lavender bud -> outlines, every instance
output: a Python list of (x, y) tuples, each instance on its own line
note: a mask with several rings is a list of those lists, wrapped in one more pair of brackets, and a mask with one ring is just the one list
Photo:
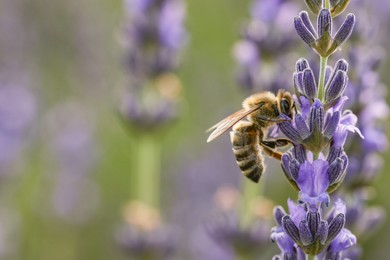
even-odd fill
[(349, 65), (347, 61), (343, 59), (341, 59), (337, 61), (335, 65), (334, 70), (335, 72), (339, 70), (345, 71), (346, 72), (348, 71), (348, 67)]
[(349, 162), (349, 160), (346, 154), (344, 153), (345, 154), (340, 157), (343, 161), (343, 171), (345, 171)]
[(299, 93), (303, 93), (303, 72), (297, 72), (299, 73), (294, 73), (293, 77), (294, 81), (294, 85), (296, 89)]
[(307, 218), (308, 224), (310, 228), (310, 230), (313, 236), (317, 233), (318, 228), (320, 221), (320, 216), (319, 212), (313, 212), (309, 211), (307, 214)]
[(338, 125), (340, 120), (340, 116), (341, 116), (339, 111), (337, 111), (332, 114), (332, 115), (327, 121), (327, 123), (323, 134), (326, 138), (331, 139)]
[(330, 185), (334, 184), (337, 180), (339, 180), (343, 172), (343, 168), (344, 162), (341, 158), (336, 158), (329, 166), (328, 170), (327, 170), (329, 178)]
[(328, 233), (328, 237), (326, 243), (328, 243), (332, 241), (339, 233), (344, 226), (345, 222), (345, 215), (341, 213), (339, 213), (331, 222), (329, 225)]
[(290, 167), (289, 166), (291, 177), (295, 180), (297, 180), (299, 172), (300, 164), (297, 159), (295, 159), (295, 158), (291, 160)]
[(355, 24), (355, 15), (353, 14), (348, 14), (346, 18), (341, 26), (337, 32), (334, 37), (334, 45), (337, 45), (334, 47), (338, 47), (339, 46), (348, 39), (351, 34)]
[(303, 89), (305, 94), (308, 98), (313, 99), (317, 96), (317, 87), (315, 81), (314, 75), (312, 70), (310, 69), (305, 69), (305, 71), (303, 73)]
[(287, 214), (281, 206), (278, 206), (274, 208), (274, 210), (273, 214), (275, 219), (278, 224), (278, 226), (281, 226), (282, 224), (282, 218), (287, 215)]
[(331, 15), (328, 9), (322, 9), (319, 14), (318, 17), (317, 24), (317, 28), (318, 38), (321, 38), (327, 32), (330, 36), (332, 32), (332, 20)]
[(339, 70), (346, 72), (348, 71), (348, 62), (343, 59), (341, 59), (337, 61), (335, 65), (332, 74), (331, 72), (331, 76), (324, 82), (326, 82), (328, 86), (329, 85), (331, 81), (332, 81), (336, 74)]
[(316, 33), (314, 28), (311, 22), (307, 12), (305, 11), (301, 11), (299, 15), (301, 17), (302, 21), (306, 27), (314, 37), (316, 37)]
[(279, 123), (279, 127), (282, 132), (292, 141), (296, 143), (300, 143), (302, 141), (299, 133), (294, 127), (290, 121), (285, 122)]
[(299, 132), (302, 139), (304, 140), (310, 136), (310, 131), (306, 124), (306, 123), (304, 119), (301, 114), (297, 114), (299, 115), (296, 115), (295, 120), (296, 127), (298, 131)]
[(296, 71), (298, 72), (302, 72), (306, 69), (309, 68), (309, 64), (307, 60), (303, 58), (300, 58), (296, 63)]
[(326, 222), (327, 221), (321, 220), (316, 236), (316, 238), (319, 238), (321, 244), (324, 245), (326, 242), (328, 235), (328, 223)]
[(295, 243), (300, 244), (301, 244), (299, 232), (299, 230), (294, 223), (290, 216), (287, 215), (282, 218), (282, 225), (285, 231)]
[(328, 82), (333, 70), (331, 66), (327, 65), (326, 67), (325, 74), (325, 82)]
[(310, 115), (310, 130), (314, 132), (316, 131), (318, 132), (322, 132), (323, 127), (324, 115), (324, 108), (321, 106), (317, 106), (317, 105), (312, 107)]
[(316, 15), (318, 15), (319, 12), (322, 7), (322, 0), (305, 0), (305, 1), (307, 5), (311, 11), (312, 12)]
[(338, 70), (327, 87), (325, 91), (325, 98), (326, 102), (330, 102), (334, 100), (342, 95), (347, 85), (348, 81), (348, 78), (347, 73), (341, 70)]
[(299, 233), (301, 240), (302, 244), (305, 246), (309, 245), (313, 243), (313, 236), (309, 228), (307, 221), (301, 221), (299, 224)]
[(295, 28), (298, 34), (304, 42), (310, 46), (312, 46), (314, 45), (316, 40), (314, 36), (310, 31), (305, 25), (301, 17), (298, 16), (294, 18), (294, 22)]
[(341, 253), (336, 252), (336, 253), (331, 252), (327, 252), (326, 257), (327, 260), (341, 260)]
[(295, 253), (285, 253), (283, 259), (284, 260), (297, 260), (297, 257)]
[(293, 156), (293, 157), (297, 159), (299, 163), (302, 163), (306, 161), (306, 152), (304, 147), (302, 146), (304, 145), (295, 145), (292, 150)]
[(342, 147), (331, 146), (329, 152), (327, 160), (330, 165), (337, 157), (341, 157), (340, 156), (343, 151)]
[(282, 164), (282, 167), (287, 170), (289, 167), (289, 166), (291, 159), (291, 155), (288, 153), (284, 153), (282, 156), (281, 160)]

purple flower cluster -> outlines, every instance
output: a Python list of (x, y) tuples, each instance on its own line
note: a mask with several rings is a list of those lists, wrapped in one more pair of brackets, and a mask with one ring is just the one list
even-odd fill
[[(381, 17), (376, 10), (375, 16), (363, 10), (362, 6), (367, 7), (363, 1), (353, 1), (357, 11), (361, 21), (352, 35), (352, 44), (348, 51), (350, 64), (354, 69), (350, 75), (350, 87), (346, 92), (350, 100), (348, 107), (358, 115), (359, 119), (357, 125), (365, 138), (363, 139), (353, 136), (346, 141), (345, 150), (349, 157), (349, 165), (343, 187), (337, 196), (342, 196), (348, 205), (346, 226), (357, 236), (360, 242), (357, 247), (352, 248), (346, 252), (346, 257), (357, 259), (363, 254), (360, 246), (374, 234), (385, 220), (385, 210), (379, 205), (369, 205), (373, 197), (373, 182), (381, 170), (384, 162), (381, 153), (388, 149), (388, 140), (385, 133), (386, 129), (385, 124), (389, 116), (389, 107), (386, 101), (387, 87), (381, 82), (379, 73), (377, 71), (383, 60), (384, 50), (376, 45), (382, 40), (376, 25), (386, 20), (380, 21)], [(369, 20), (371, 26), (365, 26)]]
[(128, 21), (125, 26), (125, 46), (127, 53), (126, 65), (131, 78), (141, 85), (144, 81), (177, 67), (177, 55), (186, 40), (187, 36), (183, 23), (185, 18), (185, 8), (184, 3), (180, 0), (126, 0), (125, 5)]
[(282, 255), (274, 257), (274, 259), (305, 259), (305, 254), (316, 255), (327, 247), (327, 251), (320, 253), (320, 260), (326, 255), (326, 259), (338, 259), (338, 254), (356, 243), (356, 237), (348, 230), (343, 227), (345, 223), (346, 208), (344, 203), (340, 200), (336, 201), (333, 207), (326, 218), (322, 219), (320, 214), (321, 210), (313, 212), (307, 209), (304, 204), (295, 204), (292, 200), (288, 200), (289, 216), (281, 206), (275, 207), (274, 215), (278, 225), (272, 229), (271, 239), (276, 242), (282, 251)]
[(121, 115), (125, 122), (133, 126), (141, 127), (143, 130), (148, 129), (152, 129), (176, 118), (178, 113), (178, 108), (181, 86), (181, 81), (171, 72), (178, 66), (178, 56), (187, 39), (187, 34), (184, 27), (185, 11), (185, 6), (183, 0), (126, 0), (125, 7), (127, 11), (127, 18), (125, 26), (124, 40), (124, 48), (126, 52), (126, 58), (125, 65), (130, 85), (124, 96), (120, 110)]
[[(334, 36), (332, 35), (333, 17), (338, 16), (346, 7), (348, 1), (313, 1), (306, 1), (311, 11), (317, 15), (317, 30), (314, 29), (307, 12), (302, 11), (294, 20), (295, 28), (298, 34), (320, 57), (321, 64), (317, 84), (315, 75), (307, 60), (302, 58), (297, 61), (294, 76), (295, 103), (297, 111), (293, 119), (277, 124), (280, 130), (293, 144), (293, 148), (282, 156), (282, 168), (286, 177), (299, 194), (298, 205), (289, 199), (289, 215), (280, 207), (276, 207), (274, 213), (278, 226), (273, 229), (271, 237), (279, 246), (283, 253), (275, 259), (305, 259), (305, 255), (315, 256), (319, 259), (339, 259), (346, 249), (356, 244), (357, 239), (350, 231), (345, 228), (347, 209), (344, 202), (339, 198), (332, 203), (329, 194), (333, 193), (343, 182), (348, 168), (349, 158), (344, 149), (349, 132), (358, 133), (360, 138), (364, 138), (357, 125), (357, 116), (344, 108), (348, 99), (345, 95), (349, 80), (347, 75), (349, 64), (343, 59), (338, 60), (333, 68), (327, 65), (328, 58), (349, 38), (355, 23), (355, 16), (349, 13)], [(333, 204), (326, 217), (326, 208)], [(289, 119), (286, 115), (281, 117)]]
[(92, 177), (91, 173), (95, 167), (98, 147), (94, 141), (94, 126), (93, 119), (91, 115), (84, 106), (75, 102), (69, 102), (52, 108), (47, 117), (47, 128), (49, 131), (47, 141), (49, 154), (54, 155), (55, 164), (52, 169), (57, 173), (53, 177), (54, 187), (52, 197), (52, 207), (56, 216), (65, 221), (75, 224), (82, 224), (89, 220), (96, 211), (99, 201), (99, 191), (97, 186)]
[(36, 98), (28, 85), (27, 81), (20, 78), (16, 80), (16, 75), (8, 74), (0, 74), (0, 114), (1, 118), (0, 129), (0, 144), (1, 148), (0, 153), (0, 175), (3, 177), (8, 174), (9, 166), (19, 158), (21, 152), (25, 147), (29, 137), (33, 128), (34, 120), (36, 118), (37, 108)]
[(298, 6), (290, 1), (282, 0), (255, 0), (251, 7), (251, 19), (243, 28), (241, 32), (241, 39), (234, 45), (234, 55), (238, 65), (237, 79), (240, 85), (247, 91), (256, 91), (263, 90), (266, 86), (276, 91), (281, 88), (287, 85), (290, 79), (289, 77), (282, 77), (278, 71), (287, 70), (282, 66), (285, 64), (286, 54), (296, 45), (297, 39), (293, 36), (293, 27), (286, 26), (298, 10)]

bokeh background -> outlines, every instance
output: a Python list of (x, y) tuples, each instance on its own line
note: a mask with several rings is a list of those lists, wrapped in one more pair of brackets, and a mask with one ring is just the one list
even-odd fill
[[(131, 198), (137, 148), (137, 136), (127, 129), (118, 115), (118, 103), (123, 89), (127, 83), (123, 62), (124, 49), (120, 42), (125, 16), (123, 1), (89, 0), (50, 1), (46, 0), (1, 0), (0, 5), (0, 253), (0, 259), (54, 259), (58, 260), (81, 259), (128, 259), (126, 253), (117, 245), (116, 234), (123, 226), (122, 209)], [(183, 100), (179, 119), (161, 136), (161, 209), (165, 222), (174, 227), (179, 241), (177, 259), (220, 259), (217, 246), (203, 230), (204, 224), (212, 218), (214, 193), (223, 185), (238, 187), (242, 177), (236, 165), (227, 134), (207, 145), (205, 130), (225, 116), (237, 110), (246, 94), (236, 81), (236, 63), (232, 54), (233, 46), (239, 38), (239, 30), (248, 19), (251, 1), (217, 0), (187, 0), (186, 27), (190, 36), (181, 56), (181, 65), (177, 72), (183, 86)], [(264, 179), (264, 194), (278, 204), (285, 206), (287, 197), (295, 197), (294, 192), (282, 175), (277, 162), (267, 158), (268, 171)], [(386, 259), (390, 254), (390, 225), (388, 221), (364, 246), (364, 259)], [(390, 209), (389, 190), (390, 177), (388, 173), (390, 154), (384, 154), (386, 160), (379, 176), (374, 183), (375, 197), (369, 202)], [(380, 36), (377, 40), (386, 50), (389, 46), (388, 31), (389, 20), (381, 19), (382, 24), (368, 23), (362, 26), (377, 26)], [(380, 70), (383, 82), (390, 86), (389, 64), (383, 63)], [(294, 60), (285, 58), (283, 74), (291, 75), (294, 70)], [(390, 9), (386, 1), (367, 1), (366, 4), (374, 3), (385, 15)], [(297, 47), (304, 55), (310, 51), (300, 42)], [(303, 6), (303, 1), (290, 0)], [(347, 11), (360, 7), (353, 5)], [(271, 244), (277, 253), (277, 246)]]

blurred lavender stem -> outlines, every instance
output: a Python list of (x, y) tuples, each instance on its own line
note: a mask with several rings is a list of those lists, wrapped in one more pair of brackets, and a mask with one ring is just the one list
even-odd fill
[(145, 133), (139, 137), (138, 144), (138, 152), (137, 179), (136, 196), (139, 200), (143, 202), (149, 206), (159, 209), (160, 179), (160, 171), (161, 149), (161, 145), (159, 141), (150, 133)]
[(307, 260), (315, 260), (315, 256), (313, 255), (307, 255)]

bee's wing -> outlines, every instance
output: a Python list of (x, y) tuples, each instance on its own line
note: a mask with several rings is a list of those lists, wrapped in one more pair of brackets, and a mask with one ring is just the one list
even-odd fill
[(240, 110), (225, 118), (218, 123), (207, 130), (205, 131), (208, 132), (214, 129), (215, 129), (210, 135), (207, 140), (207, 142), (209, 142), (213, 140), (219, 136), (224, 133), (237, 123), (239, 121), (251, 113), (259, 109), (261, 106), (257, 107), (255, 107), (249, 110), (243, 109)]

